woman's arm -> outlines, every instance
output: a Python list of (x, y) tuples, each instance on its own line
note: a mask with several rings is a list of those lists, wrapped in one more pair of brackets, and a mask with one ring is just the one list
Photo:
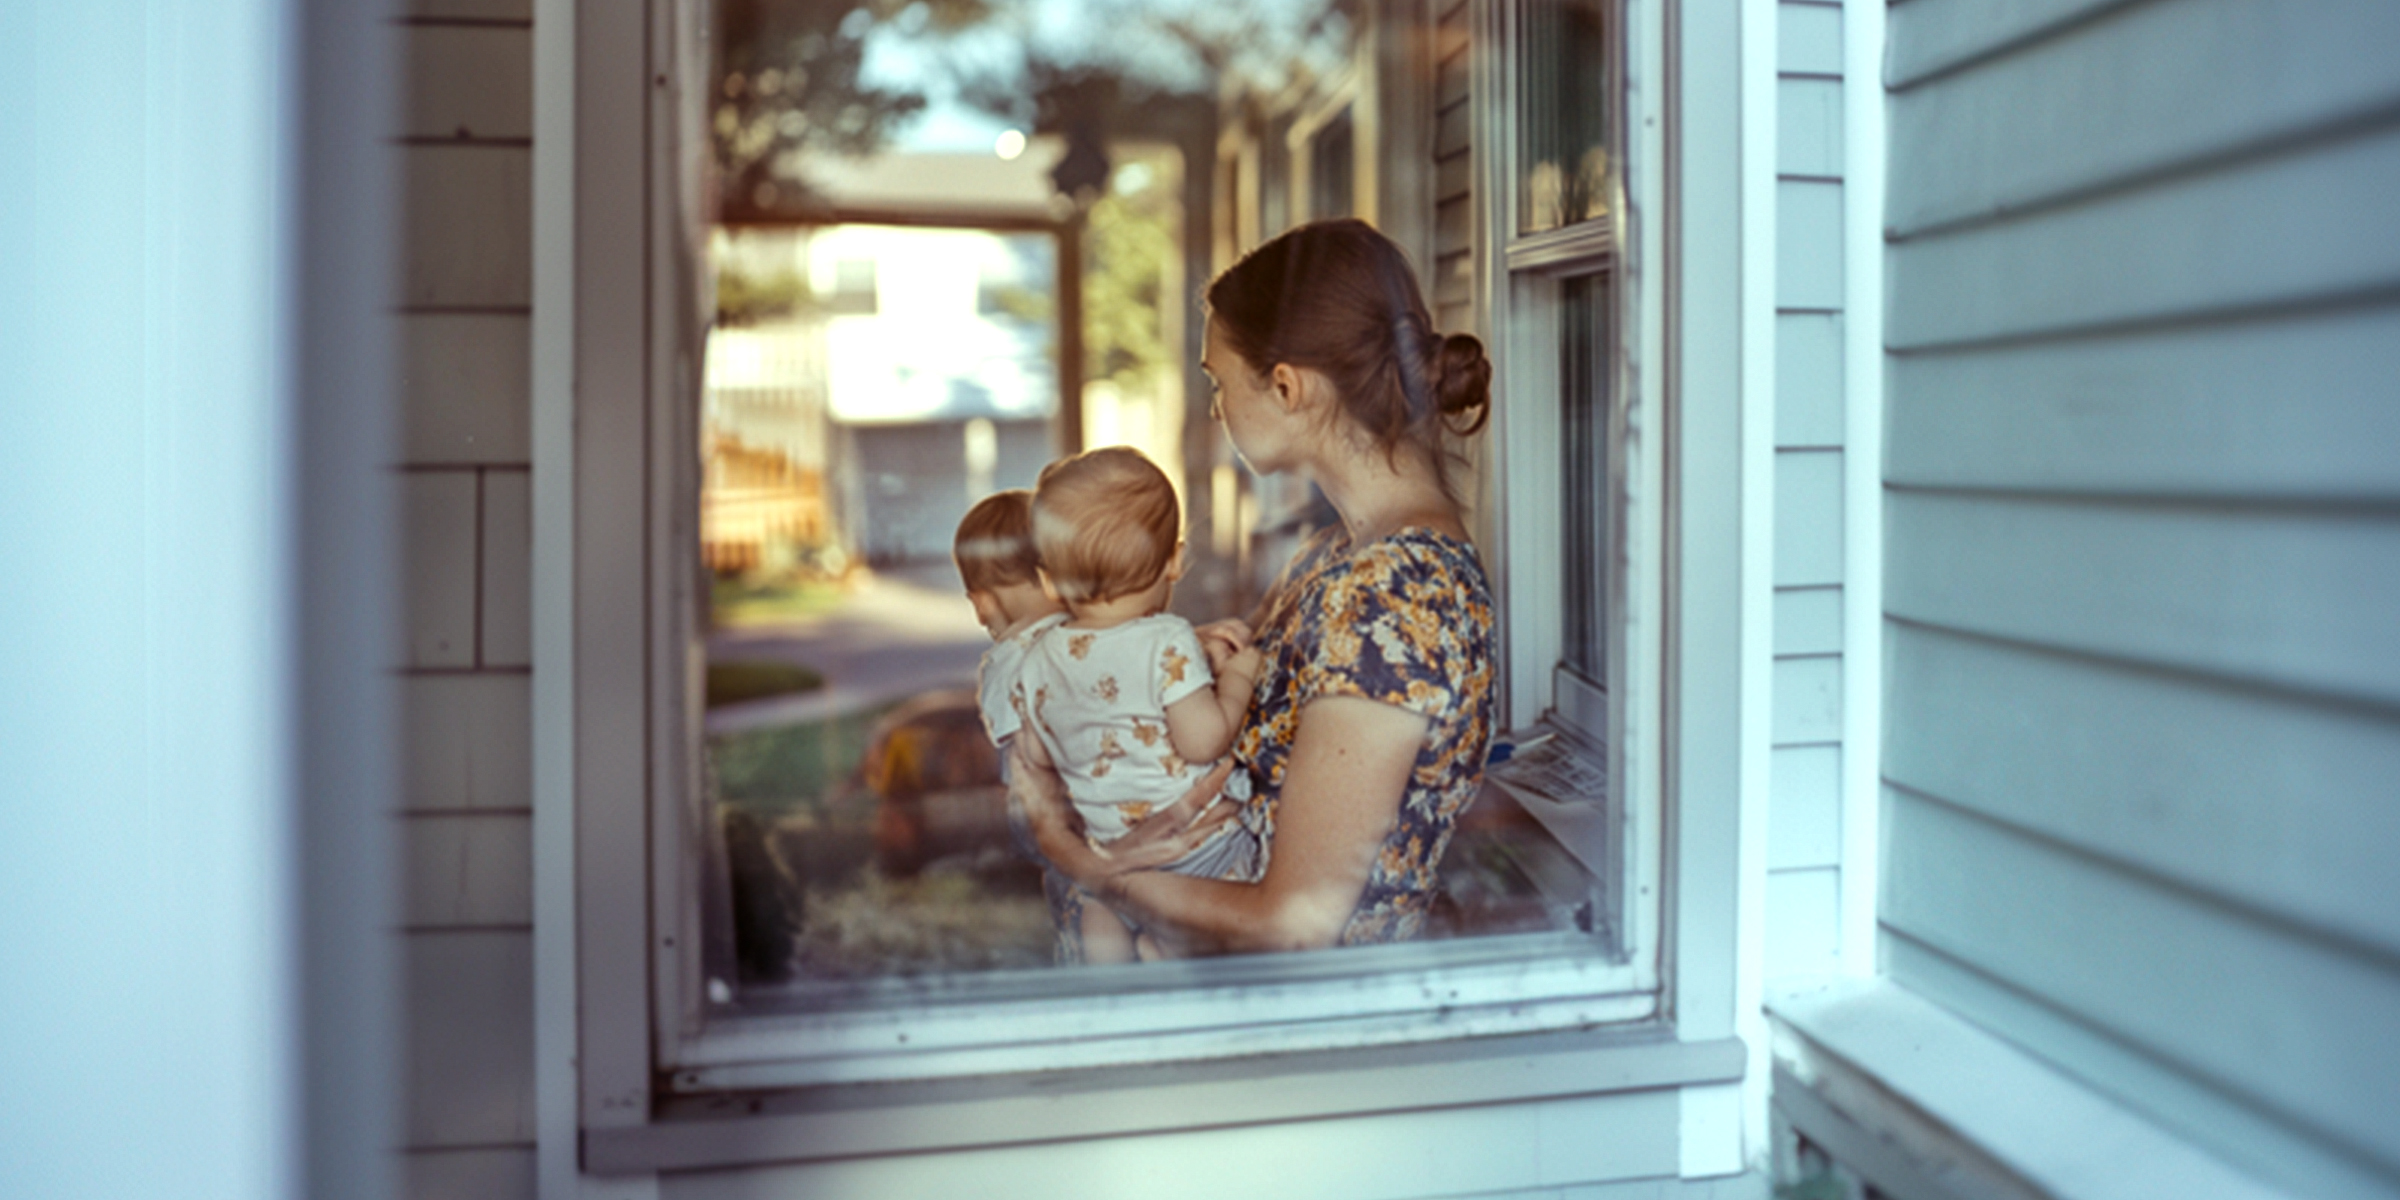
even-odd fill
[(1379, 850), (1393, 823), (1426, 734), (1429, 718), (1399, 707), (1358, 697), (1332, 696), (1311, 701), (1302, 710), (1279, 801), (1269, 870), (1258, 885), (1199, 879), (1150, 870), (1113, 872), (1098, 880), (1104, 898), (1135, 913), (1170, 950), (1179, 953), (1280, 951), (1332, 946), (1354, 909)]

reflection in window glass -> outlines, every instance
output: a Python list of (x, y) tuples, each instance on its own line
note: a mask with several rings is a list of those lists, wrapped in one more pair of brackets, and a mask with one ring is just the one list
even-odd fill
[(1349, 109), (1345, 108), (1313, 136), (1310, 147), (1310, 219), (1327, 219), (1352, 215), (1354, 208), (1354, 141), (1352, 117)]
[(1560, 525), (1565, 576), (1563, 603), (1566, 619), (1563, 661), (1595, 686), (1605, 686), (1607, 580), (1611, 550), (1608, 519), (1608, 313), (1606, 276), (1585, 275), (1568, 279), (1561, 285), (1559, 365), (1564, 494)]
[(1603, 15), (1598, 4), (1568, 0), (1527, 0), (1519, 6), (1519, 234), (1527, 235), (1601, 217), (1608, 212), (1610, 181), (1611, 64)]
[(720, 321), (709, 342), (704, 378), (701, 549), (711, 580), (705, 768), (720, 837), (719, 901), (711, 907), (711, 977), (754, 986), (1047, 965), (1053, 953), (1039, 872), (1008, 844), (997, 758), (978, 720), (971, 683), (988, 639), (962, 594), (949, 556), (953, 529), (972, 502), (995, 489), (1028, 486), (1051, 455), (1057, 401), (1054, 239), (1045, 234), (855, 226), (721, 232), (714, 247)]

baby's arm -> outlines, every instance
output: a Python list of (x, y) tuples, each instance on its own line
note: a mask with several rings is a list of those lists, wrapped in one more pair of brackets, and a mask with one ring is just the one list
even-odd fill
[(1226, 753), (1246, 714), (1262, 656), (1254, 646), (1226, 659), (1211, 688), (1200, 689), (1168, 706), (1165, 713), (1169, 736), (1178, 756), (1191, 763), (1206, 763)]

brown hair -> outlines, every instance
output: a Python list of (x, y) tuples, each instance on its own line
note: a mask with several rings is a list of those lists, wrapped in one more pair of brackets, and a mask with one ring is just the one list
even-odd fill
[(1491, 367), (1481, 342), (1470, 334), (1436, 335), (1408, 259), (1396, 244), (1361, 220), (1339, 219), (1301, 225), (1261, 245), (1218, 276), (1206, 289), (1205, 302), (1221, 336), (1255, 374), (1265, 374), (1279, 363), (1316, 370), (1332, 381), (1346, 415), (1390, 455), (1406, 444), (1426, 450), (1446, 493), (1450, 490), (1445, 435), (1468, 436), (1480, 431), (1489, 415)]
[(1036, 583), (1038, 562), (1032, 535), (1031, 492), (1023, 488), (994, 493), (975, 504), (961, 520), (954, 538), (954, 559), (968, 591), (993, 591), (1000, 587)]
[(1034, 540), (1042, 567), (1062, 600), (1071, 603), (1103, 603), (1153, 586), (1168, 567), (1181, 540), (1181, 518), (1177, 498), (1166, 475), (1142, 453), (1126, 446), (1100, 448), (1049, 464), (1039, 476), (1032, 499)]

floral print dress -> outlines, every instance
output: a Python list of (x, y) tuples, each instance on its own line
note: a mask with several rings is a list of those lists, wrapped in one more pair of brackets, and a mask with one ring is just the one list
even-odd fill
[(1418, 932), (1438, 891), (1438, 864), (1460, 815), (1477, 794), (1493, 731), (1496, 671), (1494, 605), (1486, 576), (1471, 544), (1435, 530), (1412, 526), (1355, 549), (1339, 525), (1317, 536), (1293, 559), (1255, 633), (1267, 660), (1232, 753), (1253, 778), (1246, 823), (1262, 833), (1271, 863), (1274, 819), (1302, 708), (1319, 697), (1348, 695), (1389, 703), (1428, 717), (1430, 724), (1398, 811), (1337, 945), (1357, 945), (1408, 939)]

